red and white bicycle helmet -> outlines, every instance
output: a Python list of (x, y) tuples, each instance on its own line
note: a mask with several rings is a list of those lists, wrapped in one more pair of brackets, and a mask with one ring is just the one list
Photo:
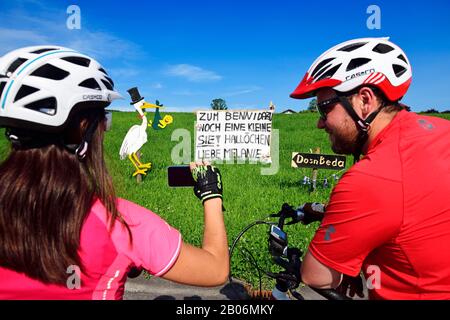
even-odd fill
[(106, 107), (115, 99), (121, 98), (120, 94), (114, 90), (114, 84), (100, 64), (93, 59), (74, 50), (58, 46), (47, 45), (22, 48), (10, 52), (0, 58), (0, 127), (19, 128), (49, 132), (59, 132), (65, 127), (72, 115), (80, 109), (91, 107)]
[(314, 96), (317, 90), (323, 88), (328, 87), (340, 92), (347, 92), (365, 84), (377, 87), (381, 90), (390, 101), (397, 101), (401, 99), (407, 91), (412, 79), (412, 73), (409, 61), (403, 50), (393, 43), (389, 41), (389, 38), (361, 38), (344, 42), (331, 48), (315, 60), (294, 92), (290, 95), (292, 98), (303, 99)]

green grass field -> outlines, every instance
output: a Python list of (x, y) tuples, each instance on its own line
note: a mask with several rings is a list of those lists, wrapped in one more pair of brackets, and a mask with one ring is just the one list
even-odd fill
[[(329, 179), (330, 187), (326, 188), (319, 186), (318, 190), (311, 193), (308, 188), (302, 185), (303, 176), (311, 174), (311, 169), (295, 169), (291, 167), (291, 152), (307, 152), (316, 147), (320, 147), (322, 153), (332, 153), (326, 133), (316, 128), (317, 113), (302, 113), (289, 115), (274, 114), (273, 129), (279, 129), (280, 137), (279, 156), (281, 165), (276, 175), (261, 175), (260, 171), (263, 165), (247, 164), (225, 164), (217, 165), (222, 172), (224, 191), (225, 220), (230, 245), (242, 229), (253, 221), (264, 218), (278, 211), (284, 202), (294, 205), (298, 205), (304, 202), (326, 202), (334, 184), (333, 180)], [(118, 196), (131, 200), (157, 213), (181, 232), (185, 241), (198, 246), (201, 245), (203, 229), (202, 207), (200, 201), (195, 197), (191, 188), (169, 188), (167, 182), (167, 167), (173, 164), (171, 158), (171, 151), (179, 142), (171, 140), (172, 131), (178, 128), (183, 128), (191, 131), (191, 150), (194, 155), (194, 130), (195, 113), (173, 113), (174, 123), (163, 130), (156, 131), (148, 127), (148, 143), (141, 149), (141, 158), (143, 162), (152, 162), (153, 168), (139, 185), (131, 176), (135, 169), (128, 159), (121, 161), (118, 154), (123, 138), (131, 126), (140, 122), (136, 113), (113, 112), (113, 129), (106, 133), (105, 142), (106, 157), (108, 166), (115, 183)], [(264, 225), (253, 228), (242, 238), (234, 253), (232, 261), (232, 275), (257, 286), (257, 273), (248, 261), (248, 256), (242, 253), (243, 247), (250, 251), (261, 268), (276, 270), (272, 264), (267, 248), (268, 227)], [(308, 226), (298, 224), (284, 228), (288, 233), (290, 245), (305, 250), (317, 227), (317, 222)], [(0, 139), (0, 155), (4, 158), (9, 147), (5, 139)], [(331, 176), (335, 171), (319, 170), (319, 179)], [(352, 163), (352, 158), (347, 156), (347, 169)], [(440, 115), (450, 120), (450, 114)], [(147, 119), (153, 119), (153, 114), (149, 113)], [(266, 279), (263, 284), (267, 286), (270, 282)]]

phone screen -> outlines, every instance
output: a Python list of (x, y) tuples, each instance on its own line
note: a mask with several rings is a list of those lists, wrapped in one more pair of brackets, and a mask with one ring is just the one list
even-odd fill
[(185, 166), (181, 165), (179, 166), (172, 166), (168, 167), (168, 185), (171, 187), (191, 187), (195, 185), (195, 182), (192, 176), (189, 166), (185, 165)]

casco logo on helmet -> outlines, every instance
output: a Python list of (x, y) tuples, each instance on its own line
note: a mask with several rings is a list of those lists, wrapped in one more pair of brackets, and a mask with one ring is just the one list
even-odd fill
[(103, 96), (101, 95), (83, 95), (83, 100), (103, 100)]
[(345, 77), (346, 82), (347, 81), (355, 78), (358, 77), (373, 73), (375, 73), (376, 72), (374, 68), (372, 68), (361, 72), (357, 72), (351, 75)]

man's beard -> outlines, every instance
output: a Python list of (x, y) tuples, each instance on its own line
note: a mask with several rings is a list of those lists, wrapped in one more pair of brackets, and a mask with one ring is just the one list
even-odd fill
[(327, 131), (332, 145), (331, 146), (333, 151), (337, 154), (345, 154), (350, 155), (355, 154), (358, 148), (357, 142), (358, 138), (358, 131), (354, 122), (349, 119), (346, 119), (340, 128), (336, 130), (331, 131)]

